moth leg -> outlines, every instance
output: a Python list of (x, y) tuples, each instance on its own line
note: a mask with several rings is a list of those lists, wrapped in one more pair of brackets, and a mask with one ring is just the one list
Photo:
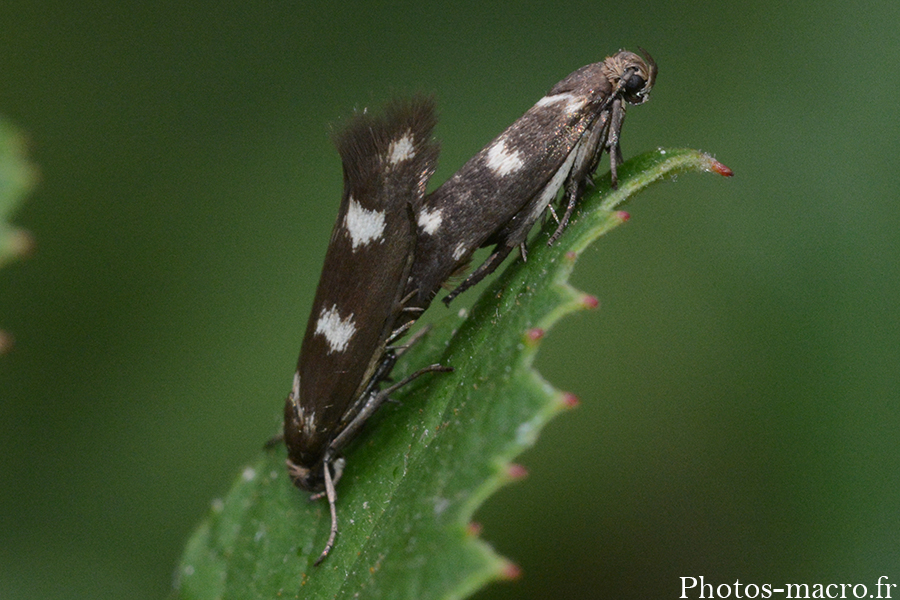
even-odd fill
[(387, 401), (389, 394), (406, 385), (418, 377), (428, 372), (441, 372), (452, 371), (452, 367), (445, 367), (438, 364), (434, 364), (423, 368), (382, 390), (371, 394), (361, 409), (347, 425), (343, 427), (340, 434), (333, 439), (328, 448), (327, 455), (335, 456), (351, 440), (356, 436), (366, 421)]
[[(330, 444), (323, 459), (323, 465), (325, 484), (324, 493), (328, 500), (331, 517), (331, 528), (328, 540), (323, 551), (315, 562), (314, 566), (321, 564), (333, 549), (338, 531), (336, 504), (336, 493), (335, 486), (341, 477), (345, 463), (343, 458), (333, 459), (347, 443), (355, 437), (363, 425), (383, 404), (391, 393), (422, 375), (428, 372), (446, 372), (453, 371), (452, 367), (447, 367), (437, 364), (433, 364), (418, 370), (400, 381), (372, 395), (360, 411)], [(310, 501), (323, 497), (321, 492), (310, 497)], [(332, 480), (332, 467), (334, 471), (334, 476)]]
[(270, 449), (280, 444), (284, 441), (284, 436), (283, 432), (277, 434), (265, 442), (263, 449)]
[(555, 231), (548, 241), (548, 245), (552, 246), (566, 228), (575, 208), (585, 189), (593, 184), (591, 177), (606, 146), (610, 125), (609, 111), (604, 111), (591, 126), (584, 139), (575, 149), (575, 159), (566, 180), (564, 188), (564, 199), (567, 199), (565, 211)]
[(557, 228), (548, 241), (548, 245), (552, 246), (561, 235), (566, 227), (577, 203), (579, 196), (578, 191), (579, 185), (572, 185), (566, 187), (566, 196), (568, 200), (565, 211), (561, 220), (560, 220)]
[(395, 346), (388, 346), (387, 350), (395, 352), (395, 356), (399, 358), (405, 351), (416, 343), (431, 329), (430, 325), (424, 326), (409, 338), (404, 344)]
[(501, 243), (497, 246), (492, 254), (458, 286), (443, 298), (443, 302), (448, 306), (453, 299), (460, 294), (478, 283), (495, 270), (518, 244)]
[(617, 165), (623, 162), (621, 150), (619, 146), (620, 142), (620, 135), (625, 116), (625, 106), (622, 101), (617, 99), (611, 106), (611, 110), (610, 125), (606, 145), (610, 158), (611, 184), (612, 189), (617, 189), (618, 180), (617, 173)]
[(398, 327), (392, 331), (386, 342), (389, 345), (403, 335), (411, 328), (415, 321), (407, 321), (407, 322)]

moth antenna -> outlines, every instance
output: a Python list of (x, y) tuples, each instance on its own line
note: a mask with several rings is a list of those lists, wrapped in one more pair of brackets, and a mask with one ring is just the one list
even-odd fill
[(330, 470), (330, 466), (327, 461), (324, 463), (325, 491), (329, 504), (331, 519), (331, 528), (328, 540), (322, 553), (314, 563), (314, 567), (320, 565), (330, 553), (334, 546), (338, 527), (337, 522), (336, 499), (336, 493)]

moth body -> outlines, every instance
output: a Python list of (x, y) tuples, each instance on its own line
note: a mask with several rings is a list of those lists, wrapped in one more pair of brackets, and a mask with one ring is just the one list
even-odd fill
[(344, 168), (344, 188), (338, 216), (331, 236), (291, 389), (285, 403), (283, 436), (288, 451), (287, 466), (292, 480), (298, 487), (328, 496), (332, 517), (332, 531), (319, 563), (331, 549), (337, 529), (334, 485), (340, 477), (344, 463), (340, 452), (396, 386), (381, 391), (380, 386), (394, 365), (398, 353), (387, 346), (399, 333), (394, 326), (409, 300), (403, 296), (416, 250), (416, 217), (423, 200), (428, 179), (434, 172), (439, 148), (431, 136), (435, 121), (433, 101), (421, 98), (389, 104), (383, 117), (358, 114), (335, 140)]
[(492, 254), (443, 300), (448, 302), (492, 272), (512, 250), (523, 245), (532, 226), (563, 190), (563, 214), (552, 243), (564, 229), (573, 210), (588, 185), (604, 151), (610, 155), (612, 180), (615, 187), (617, 164), (622, 161), (618, 143), (627, 104), (640, 104), (646, 101), (656, 78), (656, 65), (646, 51), (643, 58), (631, 52), (621, 51), (601, 62), (582, 67), (557, 84), (527, 112), (471, 159), (454, 175), (426, 198), (418, 215), (418, 242), (416, 259), (411, 267), (409, 292), (415, 294), (414, 305), (427, 306), (450, 276), (466, 266), (477, 248), (494, 246)]

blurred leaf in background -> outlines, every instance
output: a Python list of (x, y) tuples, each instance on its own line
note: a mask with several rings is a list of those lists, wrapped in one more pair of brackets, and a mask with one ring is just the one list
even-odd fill
[[(13, 215), (33, 186), (37, 176), (36, 168), (30, 163), (27, 157), (22, 136), (13, 126), (0, 117), (0, 268), (15, 259), (29, 253), (33, 245), (31, 235), (23, 229), (13, 226), (10, 222)], [(0, 355), (11, 349), (13, 343), (11, 334), (0, 329)]]

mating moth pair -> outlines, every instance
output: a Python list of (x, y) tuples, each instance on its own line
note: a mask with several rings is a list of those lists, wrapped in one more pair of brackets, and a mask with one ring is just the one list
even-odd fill
[(560, 224), (550, 243), (562, 234), (575, 206), (589, 185), (603, 153), (609, 153), (613, 187), (616, 183), (616, 167), (622, 160), (619, 143), (626, 105), (646, 102), (658, 69), (648, 53), (621, 52), (573, 72), (431, 194), (424, 192), (437, 163), (438, 147), (431, 137), (436, 120), (433, 102), (422, 98), (390, 103), (382, 116), (357, 115), (336, 139), (344, 170), (344, 191), (304, 338), (293, 385), (285, 403), (283, 436), (288, 450), (287, 467), (294, 484), (328, 499), (332, 523), (329, 539), (316, 564), (324, 560), (334, 545), (337, 529), (335, 486), (344, 468), (343, 449), (394, 390), (427, 371), (449, 370), (433, 364), (390, 386), (381, 388), (399, 356), (395, 345), (428, 306), (451, 275), (466, 267), (477, 248), (494, 247), (488, 258), (443, 299), (446, 303), (490, 274), (517, 247), (524, 253), (528, 232), (562, 192)]

